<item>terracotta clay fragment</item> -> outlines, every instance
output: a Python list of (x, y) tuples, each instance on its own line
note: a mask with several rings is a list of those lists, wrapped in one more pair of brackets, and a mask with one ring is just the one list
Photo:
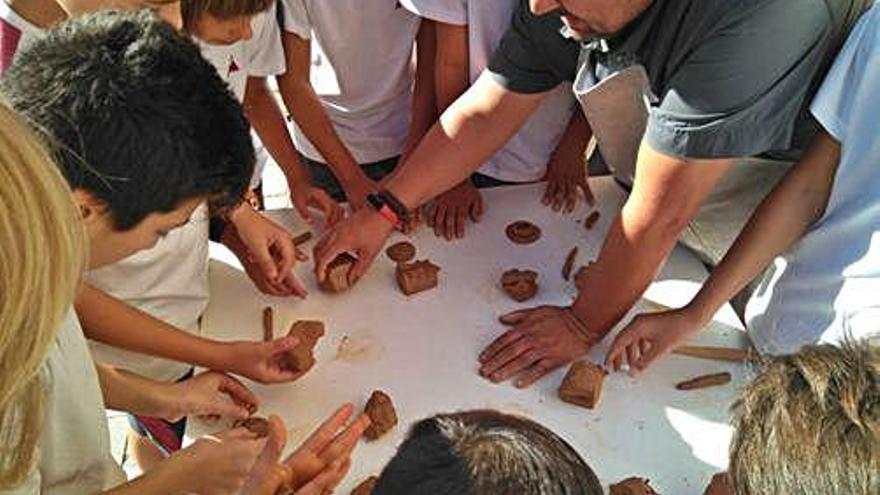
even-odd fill
[(731, 495), (734, 493), (731, 487), (730, 479), (728, 473), (724, 472), (722, 473), (718, 473), (713, 476), (703, 495)]
[(538, 288), (537, 280), (538, 276), (537, 272), (530, 270), (511, 269), (502, 273), (501, 283), (503, 290), (513, 299), (518, 302), (523, 302), (532, 298), (536, 295)]
[(578, 247), (574, 246), (568, 254), (563, 265), (561, 272), (562, 276), (565, 281), (569, 281), (571, 277), (571, 272), (573, 268), (578, 252)]
[(676, 384), (676, 389), (686, 391), (706, 388), (724, 385), (730, 383), (732, 379), (731, 373), (726, 372), (699, 376), (689, 380)]
[(440, 268), (432, 263), (428, 260), (422, 260), (411, 263), (401, 263), (397, 265), (396, 272), (396, 277), (399, 288), (407, 296), (420, 292), (434, 288), (438, 286), (438, 275)]
[(267, 306), (263, 310), (262, 316), (263, 330), (263, 340), (266, 342), (273, 340), (274, 336), (273, 319), (273, 309)]
[(350, 495), (371, 495), (373, 491), (378, 480), (377, 476), (371, 476), (359, 484), (352, 490)]
[(541, 235), (541, 229), (537, 226), (528, 221), (520, 220), (509, 224), (506, 228), (506, 235), (511, 241), (517, 244), (530, 244), (537, 241)]
[(560, 400), (589, 409), (595, 408), (599, 401), (601, 396), (603, 382), (607, 372), (601, 367), (587, 361), (580, 361), (572, 364), (560, 386), (558, 392)]
[(299, 246), (307, 242), (312, 239), (313, 235), (311, 231), (307, 231), (292, 238), (293, 246)]
[(751, 352), (745, 349), (721, 347), (697, 346), (682, 346), (673, 350), (672, 353), (675, 354), (699, 358), (729, 362), (747, 362), (751, 357)]
[(584, 221), (584, 226), (587, 230), (591, 230), (599, 219), (600, 215), (599, 211), (593, 211)]
[(402, 241), (392, 245), (386, 249), (386, 255), (393, 261), (397, 263), (409, 262), (416, 256), (416, 250), (414, 245), (406, 241)]
[(254, 416), (234, 422), (232, 427), (243, 427), (257, 435), (258, 438), (263, 438), (268, 436), (269, 432), (269, 423), (266, 418), (255, 416)]
[(285, 355), (283, 364), (284, 368), (302, 373), (305, 373), (313, 367), (315, 363), (313, 352), (318, 340), (325, 334), (325, 328), (323, 323), (319, 321), (300, 320), (293, 323), (288, 334), (290, 336), (295, 336), (299, 339), (299, 343)]
[(348, 279), (348, 274), (356, 259), (347, 253), (343, 253), (329, 263), (326, 270), (324, 281), (319, 283), (319, 288), (325, 292), (338, 293), (347, 290), (350, 286)]
[(381, 437), (395, 426), (398, 421), (397, 415), (392, 400), (387, 394), (380, 390), (375, 390), (371, 395), (365, 406), (364, 410), (371, 420), (371, 425), (364, 431), (364, 437), (369, 440), (375, 440)]
[(610, 495), (658, 495), (649, 484), (649, 480), (635, 477), (632, 477), (610, 486)]

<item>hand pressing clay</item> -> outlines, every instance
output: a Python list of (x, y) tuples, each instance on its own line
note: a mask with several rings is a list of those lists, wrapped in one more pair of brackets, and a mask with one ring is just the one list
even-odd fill
[(731, 374), (726, 372), (700, 376), (677, 384), (676, 385), (676, 389), (684, 391), (693, 390), (725, 385), (731, 382), (732, 378)]
[(267, 419), (262, 417), (253, 416), (248, 418), (234, 422), (232, 427), (243, 427), (257, 435), (257, 438), (263, 438), (268, 436), (269, 432), (269, 423)]
[(299, 372), (304, 373), (311, 369), (315, 363), (313, 352), (318, 340), (325, 334), (325, 328), (323, 323), (318, 321), (311, 321), (301, 320), (293, 323), (288, 334), (290, 336), (295, 336), (299, 339), (299, 343), (285, 355), (283, 366), (287, 369)]
[(649, 484), (648, 480), (634, 477), (632, 477), (610, 486), (610, 495), (658, 495)]
[(511, 241), (517, 244), (530, 244), (536, 242), (541, 236), (541, 229), (537, 226), (528, 221), (520, 220), (509, 224), (506, 229), (506, 235)]
[(434, 288), (438, 286), (438, 275), (440, 268), (427, 260), (422, 260), (411, 263), (401, 263), (397, 265), (396, 272), (396, 277), (399, 288), (407, 296), (420, 292)]
[(386, 255), (393, 261), (397, 263), (403, 263), (411, 261), (416, 256), (416, 250), (413, 244), (405, 241), (396, 243), (386, 249)]
[(601, 367), (586, 361), (580, 361), (572, 364), (561, 384), (558, 393), (560, 400), (589, 409), (594, 409), (600, 400), (603, 382), (607, 372)]
[(369, 417), (371, 421), (371, 425), (365, 430), (364, 437), (369, 440), (375, 440), (381, 437), (395, 426), (398, 421), (397, 415), (391, 399), (387, 394), (380, 390), (376, 390), (371, 395), (365, 406), (365, 412)]
[(573, 268), (578, 252), (578, 247), (574, 246), (568, 254), (563, 265), (561, 272), (562, 276), (565, 281), (569, 281), (571, 277), (571, 272)]
[(356, 487), (352, 490), (350, 495), (371, 495), (373, 491), (378, 480), (377, 476), (371, 476), (362, 482)]
[(350, 286), (348, 279), (348, 274), (356, 259), (347, 253), (343, 253), (331, 262), (327, 267), (324, 281), (319, 283), (318, 288), (326, 292), (337, 293), (347, 290)]
[(591, 230), (600, 217), (600, 213), (597, 211), (593, 211), (584, 221), (584, 226), (587, 230)]
[(523, 302), (532, 298), (536, 295), (538, 288), (537, 280), (538, 276), (537, 272), (530, 270), (511, 269), (502, 274), (501, 283), (503, 290), (513, 299), (518, 302)]

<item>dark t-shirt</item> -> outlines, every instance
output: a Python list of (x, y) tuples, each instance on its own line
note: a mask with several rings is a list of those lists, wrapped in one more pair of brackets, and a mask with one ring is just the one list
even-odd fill
[(645, 137), (653, 148), (668, 155), (692, 158), (716, 158), (767, 155), (795, 159), (813, 127), (805, 118), (807, 105), (822, 75), (820, 69), (842, 37), (840, 12), (849, 9), (853, 0), (657, 0), (624, 30), (605, 39), (582, 43), (564, 38), (560, 33), (562, 23), (557, 15), (533, 16), (526, 1), (522, 0), (489, 68), (495, 80), (511, 91), (523, 93), (545, 92), (565, 80), (574, 80), (579, 62), (587, 65), (587, 85), (594, 84), (624, 68), (637, 64), (645, 66), (655, 100), (651, 109)]

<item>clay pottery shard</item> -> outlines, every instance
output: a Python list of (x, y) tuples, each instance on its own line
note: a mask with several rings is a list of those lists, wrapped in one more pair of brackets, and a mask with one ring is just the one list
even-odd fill
[(584, 226), (587, 230), (591, 230), (599, 219), (600, 215), (599, 211), (593, 211), (584, 221)]
[(523, 302), (530, 299), (535, 296), (539, 288), (537, 283), (538, 273), (531, 270), (510, 269), (502, 274), (501, 283), (503, 290), (513, 299), (518, 302)]
[(610, 486), (610, 495), (658, 495), (649, 484), (648, 480), (635, 477), (630, 477), (616, 484)]
[(327, 267), (324, 281), (318, 284), (319, 289), (326, 292), (337, 293), (347, 290), (350, 286), (348, 279), (348, 274), (356, 259), (348, 253), (343, 253), (333, 260)]
[(693, 390), (725, 385), (731, 382), (732, 378), (731, 374), (726, 372), (718, 373), (700, 376), (676, 384), (676, 389), (684, 391)]
[(364, 431), (364, 437), (369, 440), (376, 440), (393, 428), (398, 422), (397, 414), (390, 396), (380, 390), (375, 390), (371, 395), (365, 406), (364, 410), (371, 420), (371, 425)]
[(325, 328), (323, 323), (319, 321), (313, 321), (301, 320), (293, 323), (288, 334), (290, 336), (295, 336), (299, 339), (299, 343), (285, 355), (284, 366), (287, 369), (299, 372), (305, 372), (311, 369), (315, 363), (313, 352), (318, 340), (325, 334)]
[(521, 220), (512, 223), (507, 226), (505, 231), (508, 238), (513, 242), (517, 244), (530, 244), (536, 242), (541, 236), (541, 229), (537, 226), (530, 222)]
[(578, 252), (578, 247), (576, 246), (571, 249), (566, 258), (561, 271), (562, 276), (565, 281), (569, 281), (571, 277), (571, 272), (573, 268)]
[(440, 268), (427, 260), (423, 260), (412, 263), (401, 263), (397, 265), (396, 272), (396, 280), (401, 291), (407, 296), (437, 287), (439, 282), (438, 275)]
[(372, 494), (378, 479), (376, 476), (371, 476), (359, 484), (351, 491), (351, 495), (370, 495)]
[(402, 241), (392, 245), (386, 249), (386, 255), (393, 261), (397, 263), (409, 262), (416, 256), (416, 249), (414, 245), (406, 241)]
[(603, 383), (607, 372), (601, 367), (586, 361), (580, 361), (572, 364), (560, 386), (558, 392), (560, 399), (566, 402), (589, 409), (595, 408), (601, 397)]
[(268, 436), (269, 432), (269, 423), (267, 419), (262, 417), (253, 416), (248, 418), (234, 422), (232, 427), (243, 427), (257, 435), (258, 438), (263, 438)]

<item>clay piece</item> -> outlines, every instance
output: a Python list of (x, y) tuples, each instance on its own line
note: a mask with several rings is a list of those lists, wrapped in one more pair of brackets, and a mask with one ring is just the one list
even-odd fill
[(329, 263), (326, 270), (324, 281), (319, 283), (319, 288), (325, 292), (338, 293), (347, 290), (350, 286), (348, 279), (349, 272), (356, 259), (347, 253), (343, 253)]
[(266, 418), (255, 416), (254, 416), (234, 422), (232, 427), (243, 427), (257, 435), (257, 438), (263, 438), (268, 436), (269, 432), (269, 423)]
[(649, 480), (635, 477), (631, 477), (610, 486), (610, 495), (659, 495), (649, 484)]
[(599, 219), (600, 215), (599, 211), (593, 211), (584, 221), (584, 226), (586, 230), (591, 230)]
[(350, 495), (370, 495), (372, 494), (378, 479), (376, 476), (371, 476), (359, 484), (352, 490)]
[(536, 295), (538, 288), (537, 280), (538, 278), (538, 273), (532, 270), (527, 270), (511, 269), (503, 273), (501, 279), (501, 285), (504, 291), (514, 300), (518, 302), (523, 302), (532, 298)]
[(391, 399), (386, 393), (380, 390), (373, 391), (365, 406), (364, 412), (368, 415), (371, 421), (371, 425), (365, 430), (364, 437), (369, 440), (376, 440), (393, 428), (398, 422), (397, 414)]
[(672, 351), (673, 354), (688, 356), (697, 358), (730, 362), (736, 362), (743, 363), (749, 361), (752, 356), (750, 351), (746, 349), (721, 347), (701, 346), (681, 346)]
[(396, 272), (396, 277), (399, 288), (407, 296), (411, 295), (434, 288), (438, 286), (438, 275), (441, 269), (436, 265), (432, 264), (429, 260), (421, 260), (411, 263), (401, 263), (397, 265)]
[(603, 382), (607, 372), (601, 367), (587, 361), (580, 361), (572, 364), (560, 386), (558, 392), (560, 400), (589, 409), (595, 408), (600, 400)]
[(292, 242), (295, 246), (299, 246), (307, 242), (312, 239), (313, 235), (311, 231), (307, 231), (303, 233), (296, 236), (292, 238)]
[(284, 360), (282, 364), (285, 369), (292, 370), (297, 372), (304, 373), (311, 369), (315, 363), (313, 352), (318, 340), (325, 335), (325, 328), (323, 323), (319, 321), (300, 320), (293, 323), (288, 334), (290, 336), (294, 336), (299, 339), (299, 343), (284, 356)]
[(725, 372), (699, 376), (689, 380), (676, 384), (676, 389), (684, 391), (701, 389), (724, 385), (725, 385), (731, 382), (732, 378), (731, 373), (726, 372)]
[(274, 339), (273, 313), (273, 309), (267, 306), (263, 310), (262, 316), (263, 332), (263, 339), (265, 343)]
[(562, 276), (565, 281), (569, 281), (571, 278), (571, 272), (573, 268), (578, 252), (578, 247), (576, 246), (571, 249), (566, 258), (561, 271)]
[(524, 220), (519, 220), (509, 224), (506, 228), (506, 235), (513, 243), (520, 244), (530, 244), (536, 242), (541, 236), (541, 229), (532, 223)]
[(414, 245), (406, 241), (402, 241), (392, 245), (386, 249), (386, 255), (393, 261), (397, 263), (403, 263), (411, 261), (416, 256), (416, 249)]

